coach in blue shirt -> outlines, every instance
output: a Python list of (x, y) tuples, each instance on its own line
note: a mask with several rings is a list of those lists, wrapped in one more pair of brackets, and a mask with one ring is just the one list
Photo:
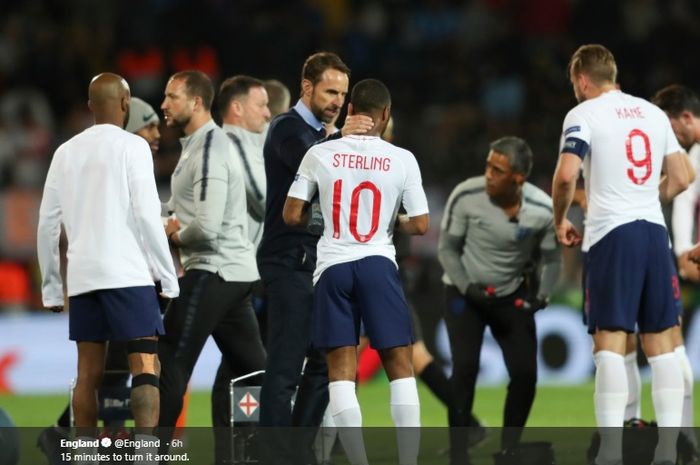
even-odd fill
[[(348, 91), (350, 70), (336, 54), (325, 52), (311, 55), (304, 64), (302, 72), (301, 97), (293, 108), (275, 118), (271, 123), (264, 148), (265, 168), (267, 180), (266, 210), (263, 236), (258, 252), (258, 262), (267, 300), (268, 322), (268, 357), (265, 379), (262, 388), (260, 422), (261, 426), (319, 426), (328, 401), (327, 385), (328, 379), (323, 353), (310, 349), (310, 320), (313, 296), (312, 275), (316, 260), (316, 246), (319, 236), (304, 229), (288, 227), (282, 220), (282, 208), (299, 165), (308, 148), (326, 137), (324, 124), (335, 120), (343, 105)], [(329, 137), (365, 132), (373, 126), (370, 117), (347, 117), (343, 130)], [(299, 389), (293, 412), (290, 408), (290, 401), (298, 385)], [(308, 361), (302, 378), (303, 361), (308, 354)]]

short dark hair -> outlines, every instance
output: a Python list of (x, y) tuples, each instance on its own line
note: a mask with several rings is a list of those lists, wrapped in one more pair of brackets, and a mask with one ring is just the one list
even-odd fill
[(608, 82), (615, 83), (617, 76), (617, 67), (614, 56), (611, 51), (602, 45), (598, 44), (588, 44), (580, 46), (571, 57), (568, 68), (569, 76), (570, 77), (583, 73), (587, 74), (591, 81), (598, 86)]
[(350, 102), (352, 103), (354, 112), (367, 113), (374, 113), (383, 109), (391, 105), (391, 96), (389, 91), (385, 84), (376, 79), (364, 79), (355, 84), (352, 88)]
[(341, 60), (339, 56), (331, 52), (318, 52), (308, 57), (303, 65), (301, 77), (302, 81), (306, 79), (310, 81), (314, 85), (320, 81), (323, 73), (328, 69), (335, 69), (349, 76), (350, 76), (350, 68)]
[(184, 70), (176, 73), (171, 76), (171, 79), (180, 79), (184, 80), (187, 94), (191, 97), (200, 97), (202, 101), (205, 110), (210, 111), (214, 97), (214, 87), (210, 78), (204, 73), (198, 70)]
[(525, 140), (521, 138), (513, 136), (508, 136), (495, 140), (490, 145), (490, 150), (507, 156), (512, 171), (522, 174), (527, 178), (530, 174), (533, 164), (533, 155), (531, 149)]
[(659, 90), (652, 98), (652, 102), (659, 107), (672, 118), (678, 118), (682, 112), (687, 111), (700, 118), (700, 100), (695, 92), (689, 88), (678, 84), (673, 84)]
[(225, 80), (221, 85), (219, 89), (219, 94), (217, 99), (218, 107), (221, 117), (224, 117), (229, 106), (232, 100), (248, 94), (251, 88), (258, 87), (264, 87), (264, 83), (259, 79), (245, 75), (236, 75)]

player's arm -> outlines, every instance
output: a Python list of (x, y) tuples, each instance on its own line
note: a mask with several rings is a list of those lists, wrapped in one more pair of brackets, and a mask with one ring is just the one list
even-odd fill
[(288, 226), (295, 227), (305, 227), (308, 223), (310, 215), (309, 213), (310, 209), (308, 208), (310, 204), (309, 201), (289, 196), (286, 199), (283, 209), (283, 220)]
[(398, 214), (395, 225), (396, 230), (402, 233), (410, 235), (423, 235), (428, 231), (430, 223), (427, 197), (422, 185), (422, 177), (418, 163), (412, 153), (407, 153), (403, 159), (406, 170), (406, 174), (405, 183), (402, 194), (402, 204), (406, 214)]
[(567, 214), (573, 200), (576, 188), (576, 184), (582, 160), (581, 156), (577, 153), (564, 152), (560, 155), (554, 175), (552, 191), (554, 222), (555, 229), (558, 240), (564, 245), (569, 246), (574, 246), (580, 244), (582, 237), (567, 218)]
[(62, 311), (64, 303), (64, 294), (60, 268), (59, 243), (61, 232), (61, 220), (62, 214), (59, 202), (56, 180), (57, 155), (54, 159), (49, 170), (45, 184), (39, 214), (37, 237), (37, 251), (39, 264), (42, 277), (42, 295), (43, 305), (53, 311)]
[(307, 227), (310, 216), (310, 202), (317, 193), (317, 184), (315, 178), (315, 169), (317, 162), (316, 158), (313, 154), (313, 148), (304, 157), (301, 162), (297, 173), (290, 187), (283, 209), (283, 220), (288, 226), (297, 227)]
[(468, 228), (468, 217), (465, 209), (467, 200), (458, 197), (461, 190), (458, 186), (452, 193), (449, 198), (445, 208), (438, 243), (438, 259), (445, 273), (449, 278), (452, 283), (456, 286), (460, 293), (465, 294), (468, 284), (468, 280), (464, 266), (461, 259)]
[(410, 217), (406, 214), (401, 214), (397, 216), (396, 229), (398, 232), (410, 235), (423, 235), (429, 230), (429, 214), (426, 214)]
[[(698, 193), (695, 185), (691, 185), (689, 188), (679, 194), (673, 199), (673, 203), (671, 223), (671, 229), (673, 232), (673, 249), (677, 259), (678, 274), (684, 279), (696, 282), (700, 282), (700, 273), (694, 263), (690, 261), (688, 251), (693, 248), (693, 241), (692, 237), (694, 228), (695, 211), (698, 199)], [(687, 158), (692, 162), (691, 153)]]
[(663, 160), (662, 171), (664, 175), (661, 180), (659, 185), (660, 199), (663, 203), (669, 202), (677, 195), (687, 189), (690, 184), (695, 180), (695, 171), (688, 157), (685, 153), (679, 151), (665, 156)]
[(139, 140), (137, 146), (127, 154), (127, 178), (133, 215), (138, 229), (154, 281), (159, 281), (162, 288), (162, 295), (169, 298), (176, 298), (179, 294), (179, 287), (175, 270), (166, 235), (161, 222), (161, 206), (153, 173), (153, 162), (149, 147), (145, 141)]

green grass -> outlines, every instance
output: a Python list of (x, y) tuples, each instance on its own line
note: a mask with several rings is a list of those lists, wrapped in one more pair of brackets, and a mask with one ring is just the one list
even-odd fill
[[(586, 427), (595, 425), (593, 409), (593, 383), (574, 386), (542, 386), (538, 388), (534, 405), (527, 426), (545, 427), (550, 426), (579, 426)], [(18, 426), (45, 426), (54, 423), (67, 402), (67, 394), (55, 395), (0, 395), (0, 407), (4, 408)], [(360, 385), (358, 397), (362, 408), (364, 424), (368, 426), (392, 426), (389, 407), (389, 385), (385, 376), (380, 375), (370, 382)], [(500, 387), (478, 387), (474, 407), (475, 413), (487, 426), (501, 426), (503, 407), (506, 391), (505, 385)], [(446, 409), (423, 384), (419, 383), (419, 393), (421, 401), (421, 418), (423, 426), (445, 426), (447, 422)], [(187, 426), (210, 426), (210, 394), (204, 390), (191, 393), (187, 419)], [(643, 387), (643, 418), (647, 419), (654, 418), (649, 385)], [(696, 417), (700, 417), (700, 410), (696, 405)]]
[[(585, 463), (585, 456), (593, 431), (594, 422), (593, 405), (593, 383), (576, 386), (553, 386), (539, 387), (528, 425), (535, 428), (528, 428), (524, 436), (525, 441), (544, 440), (553, 442), (557, 464), (564, 465)], [(31, 427), (44, 427), (55, 422), (67, 402), (67, 394), (51, 395), (0, 395), (0, 407), (6, 410), (18, 426)], [(392, 426), (389, 409), (389, 383), (382, 374), (359, 388), (359, 398), (363, 413), (364, 424), (371, 427)], [(506, 387), (479, 387), (476, 394), (475, 413), (488, 426), (496, 427), (501, 426)], [(392, 429), (374, 428), (365, 430), (364, 435), (372, 465), (395, 464), (395, 433)], [(421, 432), (421, 457), (433, 465), (447, 465), (447, 435), (443, 428), (423, 428)], [(421, 401), (422, 425), (428, 427), (438, 427), (447, 425), (445, 408), (430, 393), (425, 386), (419, 383), (419, 393)], [(212, 463), (211, 431), (202, 428), (188, 432), (190, 448), (186, 449), (192, 458), (189, 463), (208, 465)], [(210, 426), (210, 392), (198, 391), (191, 394), (187, 426)], [(23, 429), (20, 465), (34, 465), (47, 463), (34, 444), (41, 429)], [(499, 434), (492, 431), (484, 442), (471, 452), (474, 465), (493, 465), (492, 454), (499, 449)], [(645, 385), (643, 391), (643, 419), (653, 419), (649, 385)], [(347, 465), (343, 455), (334, 455), (333, 462), (337, 465)], [(578, 428), (555, 428), (565, 426)]]

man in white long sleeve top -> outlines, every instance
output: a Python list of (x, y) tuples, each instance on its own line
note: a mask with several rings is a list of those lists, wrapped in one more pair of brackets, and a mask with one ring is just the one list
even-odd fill
[(54, 155), (45, 184), (38, 227), (38, 253), (42, 276), (43, 305), (54, 311), (61, 311), (65, 303), (60, 269), (58, 248), (61, 225), (65, 228), (68, 241), (67, 295), (70, 308), (70, 338), (78, 343), (78, 377), (72, 400), (76, 427), (89, 428), (81, 434), (91, 434), (97, 422), (97, 392), (104, 369), (106, 340), (128, 340), (129, 364), (132, 376), (131, 407), (137, 428), (155, 427), (159, 416), (157, 336), (164, 333), (154, 281), (161, 281), (163, 297), (173, 298), (179, 295), (177, 279), (160, 218), (160, 205), (153, 175), (153, 163), (149, 147), (145, 140), (123, 129), (128, 118), (130, 93), (127, 82), (116, 74), (104, 73), (94, 77), (89, 87), (89, 107), (95, 118), (95, 124), (59, 147)]
[[(700, 103), (700, 99), (690, 88), (676, 84), (672, 84), (658, 91), (651, 100), (664, 111), (669, 118), (674, 133), (680, 144), (688, 153), (688, 162), (696, 172), (700, 166)], [(687, 189), (674, 198), (672, 216), (673, 250), (677, 258), (678, 271), (681, 278), (700, 284), (700, 271), (697, 264), (692, 262), (690, 258), (693, 245), (697, 243), (698, 200), (700, 196), (700, 181), (697, 177)], [(692, 447), (692, 457), (684, 457), (685, 461), (700, 460), (700, 455), (694, 429), (694, 406), (693, 395), (694, 375), (685, 347), (680, 325), (673, 328), (674, 351), (682, 367), (684, 380), (683, 414), (681, 422), (681, 432)]]

